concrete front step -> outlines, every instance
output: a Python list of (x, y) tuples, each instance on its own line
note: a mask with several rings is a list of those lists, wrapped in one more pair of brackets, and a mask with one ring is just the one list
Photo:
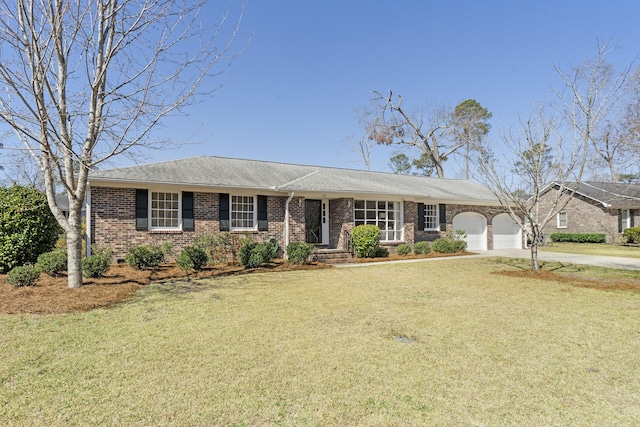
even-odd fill
[(337, 249), (319, 249), (317, 252), (317, 260), (324, 263), (329, 264), (338, 264), (349, 263), (353, 262), (353, 257), (348, 251)]

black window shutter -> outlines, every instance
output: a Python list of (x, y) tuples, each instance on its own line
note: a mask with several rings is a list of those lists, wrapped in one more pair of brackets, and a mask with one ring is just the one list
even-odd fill
[(258, 231), (268, 231), (267, 210), (267, 196), (257, 195), (257, 205), (258, 227)]
[(634, 227), (635, 226), (634, 223), (634, 216), (635, 212), (632, 210), (629, 211), (630, 215), (630, 227)]
[(229, 214), (229, 193), (219, 193), (219, 227), (220, 231), (230, 231)]
[(621, 233), (623, 232), (622, 213), (623, 212), (622, 210), (618, 210), (618, 232)]
[(195, 227), (194, 222), (194, 192), (182, 192), (182, 217), (183, 225), (182, 227), (183, 231), (194, 231)]
[(423, 230), (425, 229), (425, 204), (423, 203), (418, 203), (418, 229), (422, 231)]
[(446, 218), (446, 205), (444, 204), (440, 204), (439, 207), (439, 213), (440, 231), (446, 231), (446, 227), (447, 223)]
[(136, 217), (135, 226), (137, 231), (143, 231), (148, 230), (148, 190), (144, 189), (136, 189), (136, 199), (135, 203)]

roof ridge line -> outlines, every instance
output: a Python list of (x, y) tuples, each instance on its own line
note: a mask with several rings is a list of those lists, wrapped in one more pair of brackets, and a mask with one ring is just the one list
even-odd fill
[(300, 181), (311, 176), (316, 174), (320, 171), (316, 170), (313, 171), (295, 179), (274, 188), (277, 190), (279, 190), (287, 186)]

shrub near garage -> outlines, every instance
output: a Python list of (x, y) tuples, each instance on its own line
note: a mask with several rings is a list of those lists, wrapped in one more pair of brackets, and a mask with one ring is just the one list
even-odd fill
[(453, 253), (462, 252), (466, 250), (467, 246), (467, 242), (463, 238), (467, 236), (462, 230), (456, 230), (455, 234), (448, 231), (444, 237), (437, 239), (432, 243), (431, 247), (434, 252), (445, 253)]
[(419, 254), (427, 254), (431, 252), (431, 247), (430, 243), (425, 241), (420, 241), (422, 242), (417, 242), (414, 246), (414, 253)]

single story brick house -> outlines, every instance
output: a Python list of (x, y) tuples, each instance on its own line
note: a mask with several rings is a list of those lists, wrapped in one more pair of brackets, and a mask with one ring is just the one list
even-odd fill
[(87, 196), (87, 238), (89, 243), (112, 247), (118, 259), (122, 259), (129, 248), (133, 245), (171, 243), (175, 253), (192, 242), (197, 235), (224, 232), (250, 233), (258, 242), (274, 238), (282, 249), (292, 241), (305, 241), (326, 249), (344, 249), (351, 229), (360, 224), (375, 224), (381, 228), (381, 244), (393, 252), (398, 244), (434, 240), (448, 230), (466, 230), (469, 250), (476, 250), (522, 246), (522, 237), (518, 228), (504, 211), (491, 191), (482, 185), (464, 180), (441, 179), (356, 170), (207, 156), (94, 172), (90, 174)]
[[(557, 214), (556, 221), (551, 221), (542, 231), (547, 235), (557, 232), (578, 233), (605, 233), (608, 243), (619, 243), (623, 230), (640, 224), (640, 184), (635, 184), (585, 181), (579, 184), (573, 197), (562, 211)], [(551, 183), (541, 191), (540, 206), (542, 212), (548, 211), (549, 205), (556, 196), (560, 186), (556, 183)], [(567, 184), (566, 187), (573, 188), (573, 184)]]

